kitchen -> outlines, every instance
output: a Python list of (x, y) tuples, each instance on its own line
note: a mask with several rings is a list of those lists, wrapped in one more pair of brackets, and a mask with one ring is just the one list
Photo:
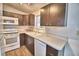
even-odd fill
[(79, 25), (78, 27), (79, 23), (79, 15), (78, 17), (79, 13), (79, 6), (78, 8), (79, 4), (77, 3), (5, 3), (1, 4), (0, 2), (0, 16), (1, 14), (0, 26), (2, 30), (0, 30), (0, 34), (2, 34), (2, 36), (0, 36), (0, 51), (2, 52), (0, 52), (3, 57), (3, 55), (6, 56), (78, 56), (79, 54), (78, 48), (79, 44), (78, 41), (79, 43)]

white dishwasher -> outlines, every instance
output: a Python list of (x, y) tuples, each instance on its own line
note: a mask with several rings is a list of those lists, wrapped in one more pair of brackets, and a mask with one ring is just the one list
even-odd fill
[(46, 44), (45, 44), (42, 42), (36, 39), (35, 40), (35, 56), (46, 56)]

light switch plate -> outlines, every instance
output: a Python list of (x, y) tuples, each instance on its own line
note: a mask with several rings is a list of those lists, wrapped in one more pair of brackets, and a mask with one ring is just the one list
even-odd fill
[(79, 29), (77, 32), (77, 36), (79, 36)]

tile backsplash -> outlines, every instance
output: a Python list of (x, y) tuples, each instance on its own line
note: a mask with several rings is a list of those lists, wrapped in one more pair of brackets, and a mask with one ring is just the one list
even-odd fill
[(30, 26), (23, 26), (25, 27), (21, 26), (20, 25), (21, 29), (23, 29), (30, 30), (28, 29), (35, 31), (42, 32), (43, 33), (47, 33), (52, 35), (52, 34), (56, 35), (67, 38), (74, 39), (79, 39), (79, 29), (77, 28), (72, 28), (62, 27), (50, 26), (42, 26), (38, 27)]
[(71, 39), (74, 39), (79, 40), (79, 29), (77, 28), (73, 28), (61, 27), (48, 26), (46, 26), (45, 29), (46, 33), (48, 33), (52, 35), (53, 34), (64, 37)]
[(49, 26), (51, 27), (48, 26), (46, 27), (45, 28), (47, 33), (52, 34), (50, 35), (54, 34), (60, 36), (68, 38), (66, 37), (68, 37), (67, 33), (68, 34), (67, 28), (65, 27), (57, 27)]

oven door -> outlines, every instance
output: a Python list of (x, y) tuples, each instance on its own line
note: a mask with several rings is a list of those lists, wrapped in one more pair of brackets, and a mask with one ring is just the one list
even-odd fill
[(18, 36), (19, 36), (17, 32), (13, 33), (6, 33), (5, 36), (5, 45), (8, 46), (13, 45), (17, 43), (18, 43)]
[(17, 48), (20, 47), (19, 35), (16, 31), (15, 33), (6, 33), (5, 36), (5, 51), (9, 51)]

